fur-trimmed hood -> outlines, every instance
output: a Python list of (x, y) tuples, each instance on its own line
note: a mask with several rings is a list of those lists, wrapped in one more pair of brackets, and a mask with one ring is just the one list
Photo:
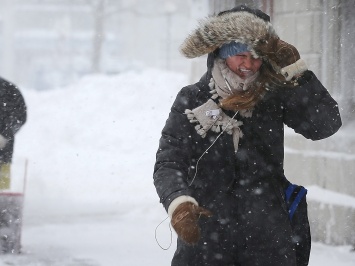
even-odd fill
[(185, 39), (180, 48), (181, 53), (188, 58), (195, 58), (212, 52), (219, 48), (223, 44), (235, 41), (247, 44), (254, 56), (258, 56), (253, 48), (261, 39), (267, 39), (272, 35), (277, 36), (269, 20), (269, 16), (257, 9), (251, 9), (245, 6), (239, 6), (235, 8), (201, 20), (198, 28)]

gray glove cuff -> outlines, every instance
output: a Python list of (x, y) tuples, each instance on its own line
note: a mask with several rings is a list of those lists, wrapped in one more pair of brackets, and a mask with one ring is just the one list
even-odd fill
[(198, 206), (198, 204), (196, 200), (192, 197), (183, 195), (184, 196), (180, 196), (173, 200), (169, 206), (168, 210), (168, 214), (170, 218), (171, 219), (172, 219), (172, 215), (176, 208), (182, 203), (187, 202), (191, 202)]
[(303, 59), (299, 59), (299, 60), (292, 64), (281, 69), (280, 73), (285, 77), (286, 81), (289, 81), (294, 77), (302, 73), (307, 70), (308, 70), (308, 68), (304, 60)]

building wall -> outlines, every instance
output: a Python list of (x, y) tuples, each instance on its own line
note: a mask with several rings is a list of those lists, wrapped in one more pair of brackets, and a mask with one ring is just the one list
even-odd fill
[[(331, 137), (321, 141), (313, 141), (307, 140), (289, 130), (285, 136), (285, 173), (291, 181), (308, 186), (316, 185), (331, 192), (337, 192), (355, 197), (355, 139), (352, 132), (353, 127), (351, 111), (353, 107), (354, 98), (352, 96), (355, 90), (348, 69), (352, 69), (349, 58), (355, 59), (353, 53), (348, 53), (344, 56), (345, 49), (351, 50), (354, 38), (347, 33), (353, 32), (350, 26), (354, 17), (346, 14), (354, 7), (354, 2), (333, 0), (325, 1), (301, 0), (287, 3), (281, 0), (274, 0), (273, 23), (281, 38), (295, 45), (299, 50), (301, 55), (335, 99), (338, 101), (344, 126), (340, 131)], [(355, 206), (345, 206), (335, 203), (323, 203), (325, 199), (309, 199), (309, 213), (312, 231), (313, 239), (330, 244), (355, 244), (355, 238), (352, 227), (354, 223)]]
[[(295, 45), (299, 50), (301, 55), (305, 60), (331, 94), (337, 99), (341, 110), (343, 109), (342, 92), (340, 88), (341, 83), (349, 83), (342, 79), (340, 71), (342, 65), (345, 69), (346, 64), (341, 56), (342, 46), (340, 42), (342, 35), (342, 24), (345, 18), (341, 16), (343, 10), (338, 1), (315, 1), (305, 0), (287, 3), (285, 1), (274, 0), (273, 23), (281, 38)], [(296, 172), (303, 172), (302, 176), (308, 176), (309, 181), (306, 183), (316, 184), (328, 189), (346, 193), (355, 196), (354, 189), (355, 184), (350, 175), (343, 173), (344, 169), (349, 174), (355, 173), (351, 162), (354, 151), (354, 140), (345, 129), (339, 133), (325, 140), (315, 142), (304, 140), (290, 131), (286, 136), (286, 145), (290, 148), (287, 157), (293, 158), (306, 151), (318, 151), (317, 156), (308, 156), (305, 164), (300, 165), (294, 162), (286, 169), (290, 174), (295, 173), (295, 169), (300, 169)], [(352, 88), (348, 88), (348, 92), (354, 91)], [(347, 118), (345, 124), (349, 123)], [(305, 166), (309, 168), (306, 172)], [(302, 178), (303, 183), (306, 181)]]

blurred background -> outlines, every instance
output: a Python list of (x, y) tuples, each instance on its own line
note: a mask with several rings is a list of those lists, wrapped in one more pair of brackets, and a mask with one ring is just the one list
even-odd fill
[(20, 85), (38, 90), (46, 90), (65, 85), (82, 76), (91, 73), (97, 73), (116, 74), (125, 70), (143, 66), (148, 66), (189, 73), (189, 63), (180, 56), (177, 47), (198, 18), (207, 16), (209, 8), (208, 1), (171, 1), (159, 0), (153, 1), (131, 0), (1, 0), (0, 19), (0, 70), (2, 74)]
[(206, 69), (206, 58), (186, 59), (179, 52), (179, 46), (187, 35), (195, 28), (199, 19), (239, 4), (246, 4), (252, 7), (257, 7), (270, 15), (271, 21), (280, 37), (298, 48), (301, 55), (339, 104), (344, 124), (340, 132), (321, 142), (309, 141), (287, 129), (285, 138), (286, 150), (285, 166), (286, 174), (292, 182), (313, 188), (314, 193), (309, 193), (309, 208), (313, 239), (327, 244), (348, 245), (355, 245), (355, 132), (355, 77), (354, 73), (355, 49), (355, 2), (351, 0), (298, 0), (294, 1), (272, 0), (239, 1), (223, 0), (218, 1), (206, 0), (0, 0), (0, 75), (16, 84), (23, 90), (45, 91), (59, 89), (75, 82), (85, 76), (94, 74), (115, 75), (129, 71), (147, 68), (155, 68), (180, 73), (187, 76), (190, 83), (196, 82)]

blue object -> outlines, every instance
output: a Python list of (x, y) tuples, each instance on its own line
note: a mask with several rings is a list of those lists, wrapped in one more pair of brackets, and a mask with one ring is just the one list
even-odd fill
[(249, 50), (247, 45), (239, 42), (231, 41), (233, 42), (231, 42), (227, 44), (223, 44), (219, 49), (219, 57), (223, 59), (245, 52), (248, 52)]
[[(285, 193), (286, 201), (288, 209), (289, 217), (291, 221), (297, 208), (303, 197), (306, 195), (307, 191), (304, 187), (293, 184), (290, 184), (286, 190)], [(295, 195), (294, 199), (292, 201), (291, 196), (294, 195)]]

